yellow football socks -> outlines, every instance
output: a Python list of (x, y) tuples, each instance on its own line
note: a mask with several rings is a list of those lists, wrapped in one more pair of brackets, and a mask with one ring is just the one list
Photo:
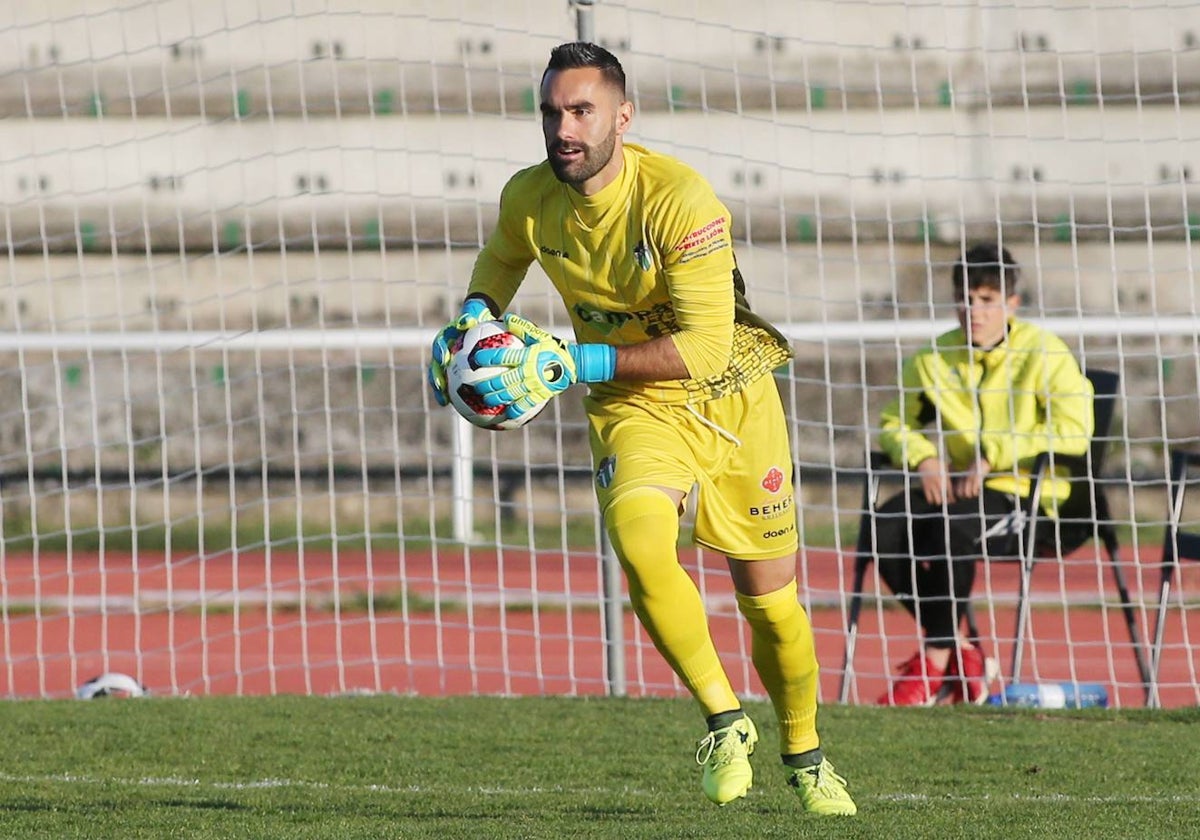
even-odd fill
[(816, 725), (818, 682), (818, 668), (811, 625), (806, 614), (797, 599), (797, 585), (795, 579), (783, 588), (767, 594), (755, 596), (737, 594), (738, 607), (752, 628), (752, 659), (774, 706), (780, 725), (780, 753), (786, 755), (806, 752), (819, 746)]
[(700, 704), (706, 716), (741, 707), (724, 671), (711, 638), (703, 602), (695, 583), (679, 563), (677, 549), (679, 523), (677, 507), (663, 491), (650, 487), (640, 487), (623, 494), (612, 502), (606, 512), (605, 521), (612, 544), (625, 572), (632, 605), (643, 626), (666, 661)]

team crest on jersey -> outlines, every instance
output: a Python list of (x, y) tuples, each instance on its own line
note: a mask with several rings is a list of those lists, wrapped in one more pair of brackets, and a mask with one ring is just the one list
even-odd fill
[(597, 469), (595, 479), (599, 487), (606, 489), (611, 485), (615, 474), (616, 464), (616, 456), (607, 456), (601, 460)]
[(772, 467), (763, 478), (761, 482), (761, 486), (773, 494), (778, 493), (782, 486), (784, 481), (784, 474), (778, 467)]
[(588, 307), (578, 302), (573, 308), (574, 313), (578, 319), (606, 335), (619, 328), (629, 321), (632, 317), (629, 313), (611, 312)]
[(649, 271), (652, 267), (652, 257), (643, 239), (637, 243), (633, 250), (633, 255), (639, 267), (644, 271)]

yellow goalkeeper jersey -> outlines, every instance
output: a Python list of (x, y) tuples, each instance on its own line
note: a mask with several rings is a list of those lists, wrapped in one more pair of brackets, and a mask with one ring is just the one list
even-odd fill
[[(944, 457), (955, 471), (965, 470), (981, 455), (993, 468), (985, 484), (995, 490), (1025, 496), (1030, 490), (1029, 468), (1038, 453), (1045, 451), (1078, 456), (1086, 452), (1094, 431), (1093, 389), (1067, 345), (1055, 335), (1029, 322), (1010, 318), (1005, 340), (990, 350), (973, 349), (961, 327), (948, 332), (904, 362), (900, 393), (882, 409), (880, 445), (895, 464), (915, 469), (925, 458)], [(1042, 502), (1051, 513), (1053, 500), (1063, 501), (1072, 490), (1066, 481), (1055, 480)]]
[(623, 145), (624, 165), (618, 177), (595, 195), (584, 196), (557, 180), (547, 161), (515, 173), (502, 192), (497, 226), (476, 260), (468, 292), (487, 294), (502, 310), (510, 304), (531, 263), (536, 259), (565, 301), (578, 342), (631, 345), (669, 334), (692, 378), (649, 382), (610, 381), (591, 385), (593, 396), (641, 394), (669, 403), (697, 403), (735, 393), (791, 358), (789, 343), (774, 327), (750, 311), (732, 249), (731, 216), (705, 179), (684, 163), (633, 144)]

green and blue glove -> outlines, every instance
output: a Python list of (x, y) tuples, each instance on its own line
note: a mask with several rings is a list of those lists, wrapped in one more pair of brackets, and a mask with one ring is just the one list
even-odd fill
[(427, 371), (427, 378), (435, 399), (439, 405), (444, 406), (448, 403), (446, 374), (445, 370), (451, 356), (451, 349), (459, 337), (483, 321), (495, 320), (496, 316), (490, 310), (487, 303), (479, 298), (469, 298), (463, 302), (459, 316), (444, 327), (433, 340), (431, 351), (431, 359)]
[(488, 406), (505, 406), (507, 418), (516, 419), (560, 393), (576, 382), (586, 383), (608, 381), (614, 377), (616, 364), (616, 347), (605, 344), (579, 344), (562, 340), (524, 318), (509, 314), (503, 317), (507, 331), (522, 340), (525, 346), (513, 348), (482, 349), (475, 352), (474, 359), (478, 366), (503, 366), (511, 369), (502, 374), (475, 384), (475, 388)]

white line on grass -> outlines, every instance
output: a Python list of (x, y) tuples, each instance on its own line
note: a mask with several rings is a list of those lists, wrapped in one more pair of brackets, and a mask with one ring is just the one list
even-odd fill
[[(509, 788), (497, 787), (434, 787), (423, 785), (396, 786), (381, 784), (348, 785), (300, 780), (271, 778), (245, 781), (209, 781), (176, 777), (115, 778), (86, 776), (76, 774), (22, 775), (0, 773), (0, 783), (51, 783), (89, 785), (113, 785), (135, 787), (177, 787), (204, 790), (253, 790), (287, 788), (344, 792), (399, 794), (432, 794), (458, 791), (489, 795), (586, 794), (614, 793), (612, 788), (570, 788), (562, 786)], [(1056, 794), (986, 794), (970, 795), (944, 794), (932, 795), (917, 793), (896, 792), (876, 794), (856, 794), (857, 801), (942, 804), (949, 803), (1007, 802), (1057, 805), (1065, 803), (1110, 804), (1200, 803), (1200, 794), (1155, 796), (1145, 795), (1113, 795), (1099, 796)], [(638, 796), (657, 796), (662, 792), (625, 787), (620, 793)]]
[[(566, 794), (574, 795), (610, 792), (607, 788), (568, 788), (563, 786), (518, 788), (470, 787), (459, 788), (425, 786), (421, 785), (393, 786), (381, 784), (350, 785), (298, 780), (272, 778), (246, 781), (209, 781), (176, 777), (152, 777), (134, 778), (92, 777), (75, 774), (54, 774), (41, 776), (0, 773), (0, 783), (17, 783), (30, 784), (51, 783), (89, 785), (113, 785), (135, 787), (181, 787), (208, 790), (252, 790), (280, 788), (397, 794), (412, 793), (424, 794), (461, 790), (489, 795)], [(649, 795), (654, 792), (624, 789), (628, 793)]]
[(1002, 802), (1006, 801), (1041, 804), (1085, 803), (1092, 804), (1126, 804), (1149, 803), (1189, 803), (1200, 802), (1200, 795), (1173, 795), (1161, 796), (1139, 795), (1114, 795), (1099, 796), (1056, 794), (1026, 794), (1016, 793), (997, 795), (990, 794), (968, 795), (947, 794), (932, 795), (912, 793), (893, 793), (854, 797), (860, 800), (864, 799), (880, 801), (909, 802), (940, 804), (945, 803)]

